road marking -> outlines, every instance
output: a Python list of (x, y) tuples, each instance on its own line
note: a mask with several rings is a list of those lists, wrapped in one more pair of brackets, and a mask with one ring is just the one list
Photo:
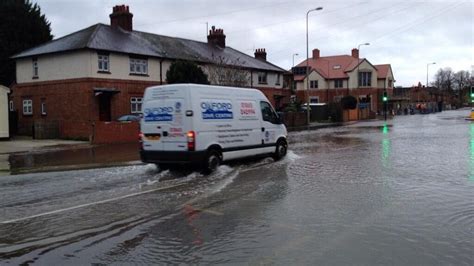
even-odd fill
[(1, 221), (0, 224), (6, 224), (18, 222), (45, 216), (73, 210), (90, 206), (102, 204), (115, 201), (132, 197), (150, 193), (154, 192), (178, 187), (186, 184), (186, 182), (182, 182), (174, 185), (143, 191), (122, 196), (114, 198), (88, 203), (70, 207), (52, 211), (42, 213), (25, 217), (9, 220), (5, 221)]

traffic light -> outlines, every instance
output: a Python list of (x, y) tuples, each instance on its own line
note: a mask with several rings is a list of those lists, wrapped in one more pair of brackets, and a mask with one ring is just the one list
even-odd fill
[(387, 102), (388, 100), (387, 92), (385, 90), (383, 93), (383, 99), (382, 97), (383, 102)]
[(470, 94), (471, 102), (474, 103), (474, 88), (472, 85), (470, 88)]

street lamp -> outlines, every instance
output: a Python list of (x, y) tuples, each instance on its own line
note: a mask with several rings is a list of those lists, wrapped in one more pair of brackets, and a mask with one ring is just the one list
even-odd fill
[(426, 84), (426, 88), (428, 88), (428, 77), (429, 65), (433, 65), (437, 63), (435, 62), (431, 62), (433, 63), (428, 63), (427, 65), (427, 69)]
[(294, 62), (295, 56), (299, 56), (299, 54), (298, 53), (294, 53), (292, 57), (293, 61), (292, 60), (293, 64), (292, 62), (292, 67), (294, 67)]
[(309, 58), (308, 29), (308, 19), (309, 13), (315, 11), (319, 11), (323, 9), (323, 7), (316, 7), (318, 8), (311, 9), (307, 11), (306, 18), (306, 73), (306, 87), (307, 109), (307, 122), (308, 128), (309, 130), (310, 122), (310, 110), (309, 87)]
[[(358, 74), (357, 82), (357, 88), (359, 88), (360, 80), (359, 81), (360, 77), (359, 68), (360, 63), (358, 60), (357, 71), (357, 76)], [(357, 58), (359, 61), (360, 56), (360, 47), (363, 46), (367, 46), (371, 44), (369, 43), (362, 43), (364, 44), (359, 44), (357, 50), (359, 56), (358, 56), (359, 58)]]

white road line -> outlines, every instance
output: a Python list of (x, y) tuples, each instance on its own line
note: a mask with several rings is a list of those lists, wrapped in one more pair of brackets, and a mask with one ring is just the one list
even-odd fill
[(172, 188), (178, 187), (185, 184), (185, 182), (182, 182), (177, 184), (165, 187), (134, 193), (118, 197), (99, 201), (90, 203), (83, 204), (66, 208), (61, 209), (42, 213), (30, 216), (5, 221), (1, 221), (0, 224), (6, 224), (18, 222), (49, 215), (55, 214), (72, 210), (86, 207), (101, 204), (115, 201), (123, 199), (141, 195)]

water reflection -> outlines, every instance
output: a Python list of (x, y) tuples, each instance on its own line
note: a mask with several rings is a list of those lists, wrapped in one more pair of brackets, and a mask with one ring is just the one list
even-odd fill
[(382, 154), (381, 152), (382, 158), (381, 156), (382, 163), (385, 168), (389, 168), (390, 166), (391, 143), (391, 141), (389, 137), (389, 128), (387, 124), (385, 123), (382, 128), (382, 140), (381, 144), (382, 150)]
[(472, 122), (470, 125), (470, 144), (469, 148), (470, 152), (470, 170), (469, 179), (470, 181), (474, 181), (474, 125)]

